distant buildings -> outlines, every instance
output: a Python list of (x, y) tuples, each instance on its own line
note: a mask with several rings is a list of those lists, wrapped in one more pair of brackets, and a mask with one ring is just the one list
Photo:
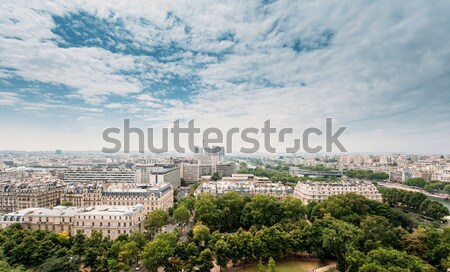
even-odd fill
[(338, 170), (330, 170), (324, 171), (326, 170), (319, 171), (317, 170), (305, 169), (297, 167), (291, 167), (293, 166), (289, 167), (289, 174), (293, 176), (306, 177), (342, 177), (344, 173), (344, 171)]
[(437, 171), (433, 173), (431, 179), (434, 180), (438, 180), (446, 182), (450, 182), (450, 168), (446, 169), (445, 169)]
[(201, 179), (202, 176), (206, 176), (211, 175), (215, 172), (218, 172), (219, 176), (225, 176), (223, 177), (230, 176), (238, 171), (238, 166), (232, 162), (227, 163), (211, 164), (198, 164), (180, 163), (180, 175), (185, 181), (190, 182), (195, 182)]
[(106, 171), (102, 170), (98, 171), (94, 170), (82, 170), (78, 171), (68, 171), (64, 172), (64, 182), (76, 182), (89, 183), (101, 181), (105, 182), (114, 183), (135, 183), (135, 175), (134, 171), (129, 170), (117, 171)]
[(182, 178), (187, 182), (195, 182), (199, 180), (202, 176), (211, 175), (212, 173), (212, 165), (200, 164), (195, 164), (181, 163), (180, 166), (180, 172), (181, 178)]
[(18, 223), (31, 230), (47, 230), (59, 234), (64, 232), (72, 236), (79, 231), (90, 237), (93, 231), (98, 231), (102, 232), (104, 236), (114, 240), (121, 234), (131, 234), (132, 232), (142, 230), (145, 217), (143, 205), (138, 204), (133, 206), (118, 206), (102, 205), (83, 208), (77, 207), (72, 207), (58, 206), (51, 208), (29, 208), (6, 214), (0, 217), (0, 227), (5, 228), (12, 224)]
[(376, 188), (372, 183), (354, 180), (349, 181), (329, 182), (299, 182), (296, 186), (294, 190), (294, 197), (301, 199), (304, 204), (306, 204), (314, 201), (319, 203), (325, 201), (329, 197), (333, 195), (338, 195), (342, 194), (353, 193), (364, 196), (369, 199), (378, 201), (382, 201), (381, 195)]
[(28, 176), (28, 175), (24, 170), (20, 169), (7, 169), (5, 170), (0, 170), (0, 181), (17, 181), (22, 179)]
[(165, 184), (169, 184), (175, 189), (181, 186), (180, 173), (180, 169), (178, 168), (167, 168), (159, 167), (161, 168), (154, 169), (151, 171), (149, 179), (149, 184), (158, 186), (167, 183)]
[(251, 174), (236, 174), (231, 177), (224, 178), (220, 181), (213, 181), (205, 182), (200, 185), (195, 192), (196, 196), (200, 194), (205, 192), (214, 194), (216, 197), (220, 196), (225, 193), (230, 191), (234, 191), (242, 195), (246, 195), (253, 196), (258, 194), (270, 196), (280, 199), (282, 199), (289, 195), (292, 195), (293, 191), (292, 188), (281, 183), (272, 183), (269, 179), (265, 178), (260, 178), (256, 177)]

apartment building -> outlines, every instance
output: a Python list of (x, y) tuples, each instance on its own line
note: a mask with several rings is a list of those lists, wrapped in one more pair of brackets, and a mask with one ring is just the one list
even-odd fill
[(13, 224), (20, 224), (31, 230), (47, 230), (59, 234), (63, 232), (73, 236), (79, 231), (90, 237), (93, 231), (98, 231), (102, 232), (104, 236), (114, 240), (120, 235), (125, 234), (130, 234), (135, 231), (139, 231), (143, 230), (143, 222), (145, 218), (144, 207), (141, 203), (133, 206), (119, 206), (101, 205), (82, 208), (78, 207), (72, 207), (58, 206), (51, 208), (30, 208), (7, 214), (0, 217), (0, 227), (5, 228)]
[(144, 208), (143, 207), (143, 211), (147, 214), (153, 211), (158, 209), (167, 210), (173, 206), (174, 199), (173, 196), (173, 189), (171, 185), (166, 183), (158, 187), (147, 187), (143, 186), (135, 188), (114, 188), (106, 189), (102, 191), (102, 203), (106, 205), (133, 205), (142, 204)]
[(135, 183), (135, 172), (130, 170), (115, 170), (109, 171), (101, 170), (95, 171), (97, 170), (87, 170), (73, 171), (69, 170), (64, 172), (64, 182), (74, 182), (89, 183), (101, 181), (111, 183)]
[(24, 228), (27, 228), (31, 230), (46, 230), (51, 231), (57, 234), (64, 232), (70, 235), (75, 235), (76, 233), (74, 230), (74, 220), (75, 214), (81, 211), (83, 209), (76, 207), (57, 206), (52, 208), (40, 208), (34, 209), (29, 212), (25, 214), (23, 222)]
[(35, 210), (38, 210), (43, 208), (27, 208), (29, 209), (25, 209), (14, 212), (8, 213), (0, 216), (0, 228), (3, 229), (11, 225), (16, 224), (24, 224), (26, 215)]
[[(252, 182), (254, 181), (231, 180), (233, 178), (228, 178), (229, 180), (225, 181), (215, 181), (205, 182), (200, 185), (195, 192), (195, 196), (205, 192), (214, 194), (217, 198), (218, 197), (230, 191), (234, 191), (242, 195), (246, 195), (253, 196), (258, 194), (270, 196), (280, 199), (282, 199), (289, 195), (293, 195), (293, 190), (292, 188), (281, 183), (273, 183), (269, 181), (260, 181)], [(235, 177), (235, 179), (240, 179), (240, 177)]]
[(329, 197), (333, 195), (338, 195), (342, 194), (353, 193), (358, 194), (364, 196), (369, 199), (378, 201), (382, 201), (382, 197), (375, 186), (372, 183), (368, 182), (353, 180), (348, 181), (332, 182), (315, 182), (311, 181), (303, 182), (299, 182), (296, 186), (294, 190), (294, 197), (301, 199), (304, 204), (306, 204), (314, 201), (319, 203), (325, 201)]
[(99, 231), (103, 233), (103, 236), (107, 237), (113, 240), (117, 239), (119, 235), (128, 235), (136, 231), (141, 231), (145, 228), (143, 222), (145, 218), (144, 206), (141, 204), (137, 204), (132, 206), (120, 206), (102, 205), (85, 208), (75, 214), (74, 223), (74, 233), (80, 231), (90, 237), (93, 231)]
[(66, 186), (63, 191), (61, 198), (61, 203), (71, 203), (73, 206), (84, 207), (99, 205), (103, 204), (102, 199), (102, 195), (103, 187), (101, 183), (95, 184), (82, 184), (78, 183), (76, 184), (71, 184)]
[(28, 208), (37, 207), (51, 207), (59, 204), (61, 196), (64, 186), (55, 182), (43, 183), (12, 183), (6, 182), (0, 184), (0, 213), (7, 213)]
[(105, 186), (101, 184), (88, 184), (90, 185), (81, 184), (71, 185), (66, 187), (61, 197), (61, 203), (68, 202), (75, 206), (84, 207), (100, 205), (123, 205), (127, 206), (141, 204), (144, 206), (144, 212), (147, 214), (154, 210), (161, 209), (166, 210), (173, 206), (173, 189), (171, 185), (166, 183), (159, 186), (143, 185), (130, 185), (126, 184), (115, 184), (111, 186)]

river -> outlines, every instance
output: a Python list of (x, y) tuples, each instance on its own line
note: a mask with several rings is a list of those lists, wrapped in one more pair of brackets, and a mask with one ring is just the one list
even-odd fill
[(450, 210), (450, 200), (446, 199), (437, 198), (429, 196), (428, 197), (429, 199), (437, 201), (441, 203)]

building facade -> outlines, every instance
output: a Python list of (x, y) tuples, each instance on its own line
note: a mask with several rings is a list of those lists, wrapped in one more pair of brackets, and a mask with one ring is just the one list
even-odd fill
[(304, 204), (306, 204), (314, 201), (319, 203), (325, 201), (329, 197), (333, 195), (338, 195), (350, 193), (354, 193), (365, 197), (369, 199), (378, 201), (382, 201), (382, 197), (375, 186), (372, 183), (368, 182), (353, 180), (348, 181), (332, 182), (313, 182), (309, 181), (305, 182), (298, 182), (294, 190), (294, 197), (301, 199)]
[(141, 203), (133, 206), (119, 206), (101, 205), (82, 208), (78, 207), (72, 207), (58, 206), (51, 208), (30, 208), (7, 214), (0, 217), (0, 227), (5, 228), (13, 224), (21, 224), (25, 228), (32, 230), (47, 230), (59, 234), (64, 232), (69, 235), (74, 236), (79, 231), (89, 236), (95, 231), (102, 232), (103, 236), (113, 240), (117, 239), (122, 234), (128, 235), (134, 232), (143, 230), (143, 222), (145, 218), (144, 207)]
[(73, 183), (77, 182), (86, 183), (98, 182), (99, 181), (111, 183), (135, 183), (135, 172), (130, 170), (116, 171), (107, 171), (83, 170), (78, 171), (64, 171), (64, 181), (69, 183)]
[(63, 191), (64, 185), (52, 182), (48, 183), (11, 183), (7, 182), (0, 184), (0, 213), (7, 213), (28, 208), (37, 207), (52, 207), (60, 204), (61, 195)]
[(122, 205), (126, 206), (142, 204), (144, 207), (144, 212), (147, 214), (154, 210), (161, 209), (166, 210), (173, 206), (173, 189), (171, 185), (166, 183), (159, 186), (142, 185), (124, 186), (118, 186), (123, 184), (117, 184), (114, 186), (106, 187), (100, 184), (91, 184), (89, 185), (79, 184), (66, 187), (61, 197), (61, 203), (68, 202), (75, 206), (84, 207), (99, 205)]
[(230, 180), (225, 181), (215, 181), (205, 182), (200, 185), (195, 192), (195, 196), (196, 196), (202, 193), (211, 193), (218, 197), (230, 191), (234, 191), (242, 195), (246, 195), (253, 196), (258, 194), (265, 195), (281, 199), (293, 194), (293, 190), (292, 188), (281, 183), (273, 183), (269, 181), (260, 181), (252, 182), (254, 181)]
[(161, 185), (165, 183), (169, 184), (175, 189), (179, 187), (180, 187), (181, 183), (180, 178), (180, 169), (178, 168), (162, 168), (162, 167), (158, 169), (153, 169), (150, 175), (149, 180), (149, 184), (157, 186)]
[(102, 232), (103, 236), (115, 240), (121, 235), (128, 235), (136, 231), (141, 231), (145, 228), (143, 222), (145, 218), (144, 207), (142, 204), (137, 204), (132, 206), (119, 206), (103, 205), (90, 207), (82, 209), (82, 211), (75, 214), (74, 221), (74, 233), (81, 232), (89, 236), (91, 235), (93, 231), (98, 231)]

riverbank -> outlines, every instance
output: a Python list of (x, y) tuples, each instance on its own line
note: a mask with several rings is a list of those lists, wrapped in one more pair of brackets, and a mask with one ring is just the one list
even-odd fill
[(377, 184), (380, 186), (388, 188), (392, 188), (409, 191), (418, 192), (422, 193), (430, 197), (437, 199), (446, 200), (450, 200), (450, 196), (448, 195), (443, 195), (439, 194), (439, 195), (431, 193), (423, 189), (415, 188), (410, 187), (402, 184), (394, 183), (378, 182)]

